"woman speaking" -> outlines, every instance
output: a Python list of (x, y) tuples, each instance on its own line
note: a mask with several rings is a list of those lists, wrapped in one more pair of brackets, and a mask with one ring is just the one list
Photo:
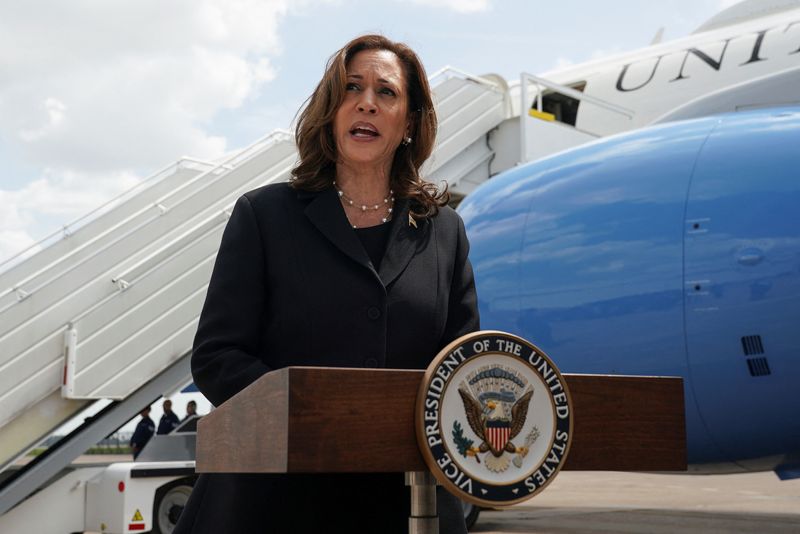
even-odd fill
[[(433, 149), (437, 123), (425, 70), (415, 53), (407, 46), (374, 34), (355, 38), (330, 58), (324, 75), (298, 118), (296, 133), (299, 161), (289, 183), (273, 184), (246, 193), (238, 199), (224, 233), (195, 338), (192, 366), (195, 384), (213, 404), (220, 405), (268, 371), (292, 365), (423, 369), (449, 341), (479, 328), (476, 296), (462, 219), (446, 205), (449, 195), (422, 179), (418, 171)], [(368, 533), (407, 532), (410, 496), (401, 473), (381, 474), (289, 475), (201, 475), (175, 531), (179, 533), (335, 532)], [(460, 502), (440, 487), (437, 494), (441, 533), (466, 532)]]

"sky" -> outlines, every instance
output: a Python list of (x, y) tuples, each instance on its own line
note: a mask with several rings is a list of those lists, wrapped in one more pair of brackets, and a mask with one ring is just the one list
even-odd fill
[(185, 155), (211, 161), (253, 142), (277, 128), (289, 129), (294, 115), (320, 78), (327, 58), (352, 37), (374, 31), (411, 45), (423, 59), (429, 74), (449, 65), (474, 74), (496, 73), (515, 81), (523, 70), (535, 74), (559, 67), (643, 47), (664, 26), (664, 41), (685, 36), (718, 11), (737, 2), (730, 0), (665, 0), (653, 3), (630, 0), (563, 0), (556, 2), (529, 0), (121, 0), (0, 0), (0, 263)]
[[(319, 80), (329, 56), (356, 35), (377, 32), (410, 45), (421, 56), (429, 75), (448, 65), (473, 74), (495, 73), (516, 81), (522, 71), (534, 74), (647, 46), (662, 26), (664, 42), (684, 36), (736, 0), (662, 0), (654, 3), (637, 0), (389, 0), (291, 0), (0, 0), (0, 263), (76, 219), (185, 155), (210, 161), (248, 145), (277, 128), (289, 129), (295, 114)], [(186, 398), (176, 403), (181, 417)]]

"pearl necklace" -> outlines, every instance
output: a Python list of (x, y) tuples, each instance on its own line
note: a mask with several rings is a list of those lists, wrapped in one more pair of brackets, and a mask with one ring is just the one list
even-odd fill
[[(350, 207), (358, 209), (362, 212), (371, 211), (377, 211), (382, 207), (386, 207), (387, 211), (385, 216), (381, 219), (381, 223), (386, 223), (391, 219), (391, 215), (393, 211), (393, 207), (395, 199), (393, 195), (393, 190), (390, 189), (387, 195), (383, 200), (382, 203), (372, 205), (358, 204), (351, 198), (347, 195), (339, 187), (335, 181), (333, 181), (333, 185), (337, 192), (340, 199), (346, 207)], [(357, 230), (357, 225), (353, 224), (352, 227)]]
[(368, 210), (372, 210), (376, 211), (387, 204), (394, 202), (393, 191), (390, 189), (386, 197), (383, 199), (382, 204), (380, 203), (368, 206), (364, 204), (357, 205), (354, 200), (344, 193), (339, 187), (335, 181), (333, 181), (334, 188), (336, 189), (339, 196), (346, 205), (357, 208), (364, 212)]

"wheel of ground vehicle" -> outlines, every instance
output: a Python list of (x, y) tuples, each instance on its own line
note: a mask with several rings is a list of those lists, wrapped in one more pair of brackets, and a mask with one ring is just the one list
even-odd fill
[(480, 513), (480, 507), (465, 501), (461, 501), (465, 520), (466, 526), (468, 530), (472, 528), (476, 522)]
[(154, 498), (153, 515), (153, 528), (150, 534), (171, 534), (187, 502), (192, 490), (192, 479), (181, 479), (158, 489)]

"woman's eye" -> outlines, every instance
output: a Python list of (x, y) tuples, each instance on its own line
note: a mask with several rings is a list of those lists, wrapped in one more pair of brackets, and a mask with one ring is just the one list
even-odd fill
[(384, 94), (391, 96), (395, 96), (395, 92), (392, 89), (388, 88), (382, 88), (381, 92)]
[(357, 84), (353, 83), (347, 83), (346, 88), (347, 91), (356, 90), (360, 89), (359, 88)]

